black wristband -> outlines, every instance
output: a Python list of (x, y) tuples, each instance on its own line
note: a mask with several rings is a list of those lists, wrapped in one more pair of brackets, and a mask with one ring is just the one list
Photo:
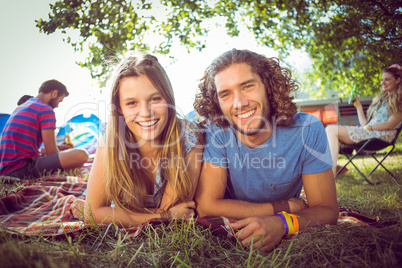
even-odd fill
[(274, 210), (274, 214), (284, 211), (290, 213), (290, 209), (288, 200), (276, 200), (278, 201), (273, 201), (272, 204)]

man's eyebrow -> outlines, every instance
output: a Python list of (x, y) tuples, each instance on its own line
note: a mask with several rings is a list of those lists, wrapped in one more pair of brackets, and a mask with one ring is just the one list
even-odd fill
[[(243, 86), (247, 84), (257, 82), (257, 80), (253, 78), (248, 80), (247, 80), (241, 83), (240, 82), (240, 86)], [(217, 88), (217, 94), (219, 94), (219, 95), (223, 93), (227, 93), (226, 92), (231, 90), (227, 89), (224, 89), (220, 91)]]
[(252, 83), (258, 81), (255, 79), (251, 79), (247, 80), (243, 82), (240, 84), (241, 86), (245, 85), (249, 83)]
[(217, 94), (220, 95), (223, 93), (225, 93), (229, 91), (228, 89), (223, 89), (225, 90), (218, 91)]

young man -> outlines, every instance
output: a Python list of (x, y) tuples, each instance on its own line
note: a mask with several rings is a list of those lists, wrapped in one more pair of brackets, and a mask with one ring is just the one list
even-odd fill
[[(270, 58), (245, 50), (237, 50), (233, 49), (214, 60), (206, 70), (199, 86), (199, 92), (196, 97), (195, 109), (207, 122), (206, 145), (203, 158), (204, 162), (196, 194), (197, 211), (200, 216), (215, 215), (240, 219), (232, 228), (241, 230), (236, 235), (245, 246), (253, 243), (254, 248), (266, 251), (273, 249), (290, 230), (301, 229), (316, 225), (337, 223), (338, 209), (334, 179), (331, 169), (332, 163), (323, 124), (313, 116), (303, 113), (298, 113), (291, 94), (298, 88), (288, 69), (280, 67), (278, 59)], [(306, 194), (308, 205), (298, 199), (303, 186)], [(285, 211), (293, 214), (272, 215), (281, 211)]]
[[(88, 159), (88, 153), (82, 149), (69, 149), (64, 151), (60, 151), (56, 144), (55, 134), (56, 122), (54, 110), (69, 94), (65, 86), (60, 82), (56, 80), (48, 80), (43, 83), (39, 89), (39, 95), (35, 98), (31, 98), (16, 108), (7, 122), (1, 137), (0, 150), (0, 175), (9, 175), (23, 179), (36, 178), (40, 176), (44, 173), (57, 171), (58, 169), (67, 170), (81, 167)], [(43, 140), (44, 146), (42, 153), (38, 150)]]

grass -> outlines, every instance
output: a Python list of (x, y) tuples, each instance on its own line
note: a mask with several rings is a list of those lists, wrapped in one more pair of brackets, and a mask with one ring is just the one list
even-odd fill
[[(191, 221), (188, 225), (176, 220), (167, 225), (148, 226), (138, 238), (130, 238), (118, 231), (114, 225), (104, 228), (92, 227), (74, 235), (55, 238), (37, 237), (29, 237), (17, 234), (11, 235), (0, 231), (0, 267), (178, 267), (402, 267), (402, 235), (401, 228), (378, 228), (349, 224), (326, 227), (314, 227), (291, 238), (283, 240), (280, 245), (271, 252), (265, 253), (243, 248), (240, 244), (215, 234)], [(399, 178), (395, 181), (381, 168), (368, 178), (381, 183), (373, 187), (364, 181), (353, 167), (348, 166), (350, 170), (336, 178), (337, 191), (339, 204), (359, 211), (366, 216), (374, 217), (379, 216), (380, 220), (401, 222), (402, 197), (400, 184), (402, 183), (402, 150), (398, 149), (396, 153), (387, 159), (386, 166)], [(368, 173), (375, 163), (366, 158), (356, 159), (364, 173)], [(20, 185), (16, 183), (9, 185), (0, 183), (1, 195), (5, 195), (5, 190)], [(341, 158), (340, 163), (345, 162), (346, 158)]]

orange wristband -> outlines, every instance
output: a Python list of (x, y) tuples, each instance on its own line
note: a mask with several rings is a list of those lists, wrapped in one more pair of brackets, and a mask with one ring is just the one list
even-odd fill
[(295, 233), (299, 231), (299, 225), (298, 221), (297, 216), (293, 215), (294, 214), (290, 214), (288, 215), (292, 218), (294, 227), (294, 233)]
[(285, 212), (280, 212), (279, 214), (283, 215), (287, 223), (288, 227), (288, 235), (293, 234), (299, 231), (299, 225), (298, 220), (296, 215), (287, 213)]

